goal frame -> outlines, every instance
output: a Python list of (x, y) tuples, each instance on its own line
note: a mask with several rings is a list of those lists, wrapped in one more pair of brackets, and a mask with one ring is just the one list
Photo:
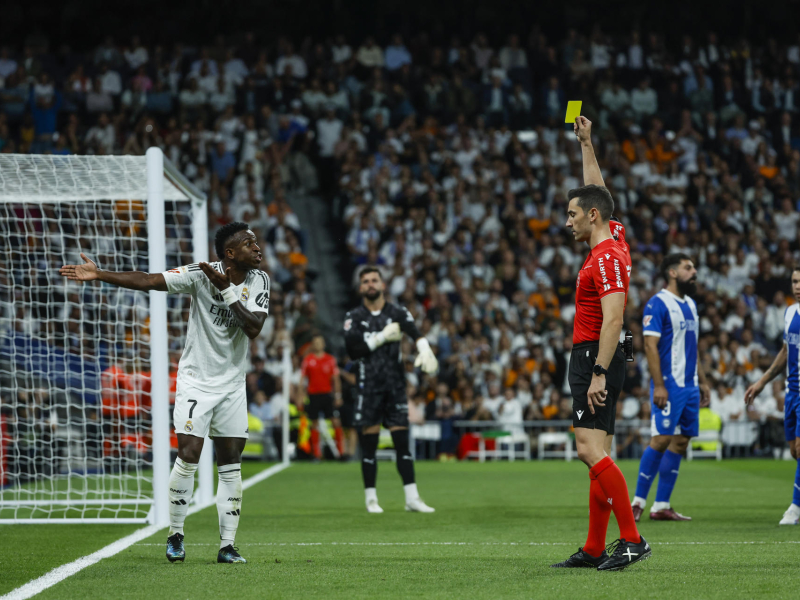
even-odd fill
[[(0, 518), (0, 524), (52, 524), (99, 523), (116, 524), (147, 523), (161, 527), (169, 525), (168, 485), (171, 467), (169, 392), (170, 387), (169, 376), (167, 312), (167, 293), (149, 291), (150, 314), (150, 354), (152, 423), (153, 487), (151, 499), (51, 500), (35, 501), (37, 505), (63, 506), (68, 505), (118, 505), (122, 504), (151, 505), (147, 517), (114, 517)], [(192, 213), (192, 236), (194, 262), (208, 261), (207, 196), (192, 185), (164, 155), (160, 148), (154, 147), (147, 150), (145, 158), (147, 176), (146, 191), (149, 272), (166, 272), (165, 205), (165, 180), (171, 185), (171, 195), (175, 198), (175, 191), (179, 192), (181, 199), (190, 201)], [(198, 471), (198, 487), (193, 496), (193, 504), (203, 508), (214, 503), (212, 442), (206, 437)], [(32, 195), (21, 189), (0, 192), (0, 203), (77, 202), (88, 199), (77, 192), (61, 194), (57, 197)], [(21, 160), (31, 161), (32, 155), (19, 155)], [(111, 156), (108, 160), (117, 160), (121, 157)], [(3, 505), (17, 505), (12, 500)], [(107, 157), (92, 157), (96, 160)]]

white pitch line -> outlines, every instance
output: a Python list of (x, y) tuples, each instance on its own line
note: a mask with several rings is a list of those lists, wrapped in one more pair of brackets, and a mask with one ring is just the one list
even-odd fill
[[(23, 585), (0, 597), (0, 600), (25, 600), (32, 597), (105, 558), (111, 557), (147, 538), (159, 532), (164, 528), (154, 525), (150, 525), (120, 539), (93, 553), (56, 568), (42, 576)], [(246, 489), (289, 467), (289, 463), (282, 463), (273, 466), (245, 480), (242, 487)], [(189, 509), (189, 514), (193, 514), (213, 504), (204, 505), (194, 505)]]
[[(574, 543), (556, 542), (325, 542), (275, 542), (271, 543), (258, 543), (242, 544), (242, 547), (267, 546), (273, 547), (286, 546), (296, 546), (300, 547), (309, 546), (572, 546)], [(800, 544), (800, 540), (791, 541), (734, 541), (682, 542), (654, 542), (650, 544), (656, 546), (667, 545), (756, 545), (779, 544)], [(187, 543), (186, 546), (214, 546), (218, 544), (204, 543)], [(163, 544), (143, 543), (137, 543), (136, 546), (160, 546)]]

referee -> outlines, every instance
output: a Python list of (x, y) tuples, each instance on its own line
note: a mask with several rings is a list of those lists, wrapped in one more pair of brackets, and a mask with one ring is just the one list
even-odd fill
[(396, 454), (397, 469), (403, 481), (406, 500), (406, 511), (431, 513), (435, 511), (420, 499), (415, 481), (414, 467), (409, 442), (408, 399), (406, 393), (406, 381), (400, 343), (404, 333), (415, 339), (418, 352), (415, 364), (428, 374), (438, 369), (438, 362), (427, 340), (420, 333), (407, 309), (385, 301), (384, 295), (385, 286), (378, 268), (367, 266), (359, 272), (359, 291), (364, 303), (347, 313), (344, 322), (344, 335), (348, 354), (357, 361), (357, 403), (355, 408), (354, 425), (358, 428), (362, 457), (362, 470), (367, 511), (372, 514), (384, 512), (378, 503), (376, 488), (377, 463), (376, 455), (381, 425), (390, 430)]
[[(591, 250), (578, 274), (573, 342), (568, 378), (573, 398), (573, 420), (578, 456), (589, 467), (590, 485), (590, 507), (589, 530), (586, 544), (568, 559), (553, 566), (564, 568), (596, 568), (600, 570), (620, 570), (651, 555), (651, 548), (638, 532), (629, 500), (627, 484), (620, 470), (608, 454), (613, 439), (616, 405), (625, 377), (625, 356), (618, 346), (629, 284), (631, 262), (627, 245), (611, 236), (610, 223), (614, 207), (613, 199), (604, 184), (591, 142), (591, 122), (584, 117), (578, 117), (573, 128), (582, 148), (585, 187), (569, 190), (567, 227), (571, 228), (575, 240), (588, 243)], [(613, 510), (620, 529), (620, 539), (604, 549), (609, 516)]]

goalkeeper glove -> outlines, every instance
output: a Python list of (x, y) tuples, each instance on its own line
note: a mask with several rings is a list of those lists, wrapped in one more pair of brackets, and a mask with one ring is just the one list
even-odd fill
[(416, 343), (418, 354), (414, 364), (415, 367), (421, 367), (422, 371), (429, 374), (435, 372), (438, 368), (438, 361), (433, 352), (427, 339), (423, 337), (416, 341)]
[(365, 335), (365, 340), (371, 351), (373, 351), (387, 342), (396, 342), (402, 339), (402, 331), (401, 331), (398, 323), (391, 323), (384, 328), (381, 332)]

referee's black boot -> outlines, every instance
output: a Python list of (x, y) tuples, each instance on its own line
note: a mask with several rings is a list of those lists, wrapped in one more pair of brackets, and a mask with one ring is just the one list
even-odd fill
[(616, 540), (607, 546), (606, 551), (610, 554), (609, 558), (600, 564), (597, 568), (598, 571), (616, 571), (621, 570), (639, 561), (645, 560), (651, 556), (651, 548), (644, 538), (641, 536), (639, 543), (629, 542), (623, 539)]
[(578, 551), (564, 561), (551, 565), (552, 568), (596, 568), (609, 558), (609, 557), (605, 550), (602, 553), (599, 557), (594, 557), (585, 552), (581, 547)]

